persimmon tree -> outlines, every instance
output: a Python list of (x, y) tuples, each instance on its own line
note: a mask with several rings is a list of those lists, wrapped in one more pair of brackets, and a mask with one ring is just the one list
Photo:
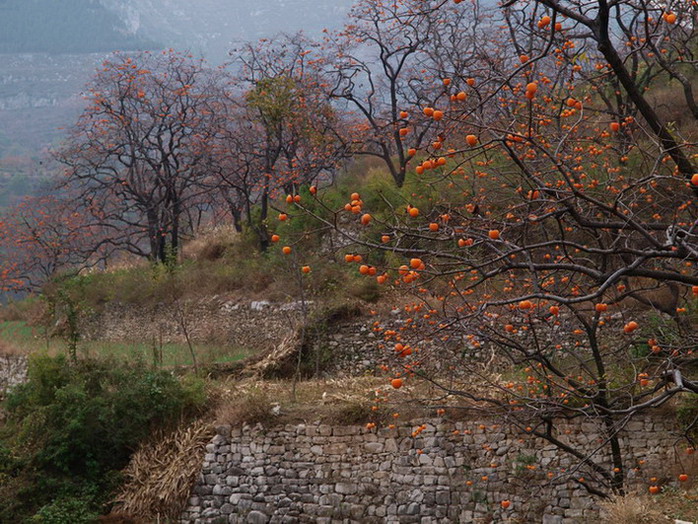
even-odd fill
[(207, 181), (211, 188), (212, 201), (216, 207), (222, 208), (230, 215), (236, 232), (242, 232), (245, 223), (251, 228), (254, 224), (253, 209), (259, 197), (264, 194), (264, 187), (267, 181), (257, 163), (258, 157), (256, 150), (262, 145), (257, 143), (260, 134), (251, 132), (252, 125), (245, 120), (245, 110), (232, 103), (226, 103), (223, 107), (228, 118), (226, 124), (219, 129), (214, 146)]
[(0, 247), (3, 262), (0, 271), (0, 288), (15, 291), (36, 291), (59, 272), (71, 269), (97, 265), (102, 262), (109, 251), (100, 241), (99, 231), (85, 220), (85, 215), (76, 212), (71, 201), (51, 196), (39, 197), (27, 197), (5, 212), (0, 220)]
[[(548, 472), (552, 481), (573, 481), (600, 497), (626, 490), (629, 471), (642, 465), (625, 454), (620, 435), (632, 418), (661, 406), (677, 396), (698, 395), (694, 319), (698, 289), (698, 208), (695, 201), (698, 176), (692, 162), (698, 150), (661, 120), (632, 75), (612, 33), (611, 12), (648, 8), (644, 3), (539, 0), (511, 15), (516, 2), (506, 4), (492, 31), (501, 45), (501, 28), (506, 27), (513, 56), (491, 68), (480, 64), (477, 75), (466, 71), (444, 71), (439, 75), (479, 91), (463, 106), (448, 104), (430, 106), (444, 112), (437, 128), (438, 139), (416, 153), (425, 159), (415, 167), (425, 194), (420, 208), (411, 200), (375, 215), (358, 193), (347, 197), (347, 207), (325, 212), (355, 214), (364, 231), (359, 236), (344, 228), (337, 231), (353, 243), (350, 253), (363, 252), (359, 273), (414, 294), (415, 301), (405, 309), (413, 313), (400, 331), (378, 327), (393, 358), (393, 388), (408, 386), (412, 380), (423, 379), (442, 392), (435, 406), (448, 407), (448, 399), (497, 416), (521, 432), (547, 440), (576, 461), (572, 469)], [(602, 67), (624, 91), (639, 117), (609, 118), (602, 97), (582, 75), (562, 49), (573, 50), (579, 40), (591, 41), (608, 64)], [(586, 421), (603, 437), (591, 448), (578, 447), (564, 434), (570, 421)], [(695, 421), (677, 432), (678, 449), (694, 447)], [(340, 222), (305, 208), (307, 212), (328, 227)], [(623, 23), (628, 12), (612, 19)], [(436, 77), (435, 88), (444, 83)]]
[[(256, 232), (263, 250), (268, 247), (269, 235), (266, 222), (269, 214), (270, 201), (282, 192), (294, 195), (301, 184), (306, 184), (320, 177), (331, 177), (346, 153), (346, 149), (337, 134), (339, 119), (323, 88), (323, 75), (313, 56), (315, 46), (299, 35), (253, 45), (249, 44), (236, 52), (236, 60), (240, 70), (235, 76), (235, 87), (228, 96), (232, 117), (219, 145), (224, 157), (225, 172), (220, 172), (218, 183), (233, 190), (235, 195), (244, 202), (248, 226)], [(252, 213), (252, 203), (257, 204), (257, 216)]]
[(178, 252), (182, 233), (187, 231), (186, 217), (190, 204), (198, 199), (208, 189), (201, 183), (205, 176), (210, 142), (215, 135), (216, 126), (212, 95), (217, 78), (215, 72), (207, 69), (202, 62), (170, 50), (158, 54), (144, 53), (136, 55), (117, 54), (108, 59), (97, 73), (88, 90), (88, 106), (72, 131), (66, 144), (56, 155), (66, 167), (65, 183), (93, 213), (93, 220), (112, 233), (113, 243), (132, 253), (161, 261)]
[(326, 54), (325, 63), (329, 83), (328, 93), (347, 114), (346, 139), (354, 155), (367, 155), (381, 159), (398, 187), (403, 186), (407, 173), (407, 167), (413, 156), (412, 150), (420, 147), (430, 138), (432, 123), (441, 119), (442, 113), (424, 115), (416, 108), (433, 106), (446, 97), (445, 87), (434, 83), (427, 47), (436, 8), (414, 0), (383, 1), (359, 0), (351, 10), (348, 23), (342, 31), (327, 35), (324, 45)]
[[(606, 63), (607, 68), (627, 95), (629, 103), (637, 109), (651, 131), (658, 139), (662, 148), (671, 156), (679, 171), (686, 176), (692, 175), (696, 169), (682, 147), (680, 142), (661, 119), (646, 97), (639, 79), (643, 76), (638, 72), (637, 47), (644, 52), (645, 61), (644, 70), (650, 72), (653, 65), (665, 62), (664, 68), (674, 78), (687, 78), (679, 72), (682, 62), (696, 74), (695, 63), (686, 59), (682, 52), (677, 62), (661, 59), (668, 47), (664, 46), (674, 33), (680, 40), (679, 46), (688, 43), (691, 39), (666, 29), (676, 23), (678, 17), (672, 10), (672, 4), (680, 6), (686, 3), (679, 2), (658, 3), (639, 0), (618, 1), (598, 0), (592, 3), (574, 0), (536, 0), (532, 11), (540, 13), (540, 18), (535, 25), (550, 38), (565, 26), (561, 21), (565, 16), (572, 39), (592, 43)], [(695, 14), (695, 6), (678, 8), (685, 13), (683, 23), (688, 27), (693, 27), (693, 20), (685, 20)], [(689, 108), (696, 106), (691, 91), (684, 86), (683, 90)], [(516, 5), (516, 0), (504, 4), (505, 8)], [(631, 49), (627, 53), (622, 48)]]

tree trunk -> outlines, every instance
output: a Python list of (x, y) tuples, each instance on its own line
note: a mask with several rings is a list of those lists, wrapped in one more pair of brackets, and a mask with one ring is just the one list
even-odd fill
[(236, 232), (240, 233), (243, 231), (242, 224), (242, 214), (240, 209), (236, 205), (229, 204), (229, 206), (232, 218), (232, 224)]
[(258, 240), (259, 238), (260, 251), (265, 252), (269, 246), (269, 238), (266, 225), (266, 220), (268, 216), (268, 192), (266, 187), (261, 198), (261, 210), (259, 223), (257, 228)]
[(158, 221), (155, 213), (149, 210), (147, 213), (148, 229), (150, 248), (149, 259), (153, 262), (158, 262), (160, 250), (159, 248), (161, 236), (157, 225)]

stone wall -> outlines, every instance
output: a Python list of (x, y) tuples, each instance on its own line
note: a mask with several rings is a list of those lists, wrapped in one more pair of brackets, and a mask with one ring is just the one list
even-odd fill
[[(402, 424), (394, 428), (368, 429), (362, 426), (290, 425), (265, 429), (261, 426), (237, 428), (222, 425), (208, 447), (199, 481), (194, 488), (180, 521), (189, 523), (344, 522), (542, 522), (547, 524), (595, 522), (598, 516), (595, 500), (568, 474), (572, 461), (554, 448), (525, 434), (507, 434), (502, 427), (491, 421), (460, 422), (431, 420), (417, 437), (413, 437), (414, 425)], [(645, 486), (648, 478), (669, 470), (675, 459), (674, 439), (671, 435), (672, 420), (656, 418), (632, 420), (625, 429), (623, 447), (628, 458), (629, 482)], [(583, 423), (563, 427), (563, 439), (585, 450), (597, 446), (600, 434), (592, 423)], [(501, 507), (501, 500), (511, 500), (511, 506), (506, 510)], [(576, 479), (584, 473), (580, 471), (573, 474)]]
[(7, 390), (26, 381), (28, 361), (26, 357), (21, 355), (4, 355), (0, 354), (0, 400), (4, 397)]
[(266, 301), (245, 301), (214, 297), (210, 299), (185, 303), (179, 306), (164, 304), (149, 306), (138, 306), (115, 303), (106, 304), (103, 311), (86, 318), (82, 329), (88, 339), (116, 341), (159, 342), (168, 343), (185, 341), (180, 319), (183, 318), (190, 336), (194, 342), (228, 344), (235, 347), (253, 350), (267, 349), (289, 332), (301, 317), (301, 304), (297, 302), (283, 303), (273, 303)]
[[(277, 303), (265, 301), (246, 301), (214, 297), (210, 299), (185, 304), (185, 316), (190, 337), (196, 343), (227, 345), (234, 349), (244, 349), (254, 352), (267, 350), (277, 344), (300, 323), (302, 316), (300, 302)], [(314, 326), (319, 330), (313, 336), (311, 351), (320, 353), (324, 372), (334, 376), (371, 374), (382, 365), (390, 363), (394, 352), (381, 348), (382, 337), (372, 330), (375, 317), (350, 315), (333, 321), (331, 325)], [(178, 314), (172, 305), (162, 304), (148, 307), (109, 303), (103, 310), (85, 318), (82, 328), (86, 338), (96, 340), (166, 343), (176, 342), (185, 343), (185, 338), (178, 320)], [(383, 319), (383, 326), (398, 329), (404, 321), (394, 313)], [(316, 309), (322, 309), (322, 305), (309, 303), (310, 315)], [(315, 353), (307, 357), (311, 365), (315, 360)]]

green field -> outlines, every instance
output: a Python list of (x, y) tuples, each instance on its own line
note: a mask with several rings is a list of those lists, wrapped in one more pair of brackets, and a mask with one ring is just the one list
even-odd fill
[[(162, 348), (145, 343), (134, 342), (101, 341), (81, 340), (78, 344), (78, 355), (88, 357), (117, 357), (128, 361), (151, 362), (155, 361), (155, 353), (162, 353), (162, 366), (175, 366), (192, 365), (192, 360), (189, 348), (186, 344), (174, 343), (163, 343)], [(8, 346), (11, 351), (28, 354), (37, 352), (55, 355), (68, 352), (68, 343), (60, 338), (46, 338), (43, 329), (31, 326), (22, 321), (0, 321), (0, 345)], [(202, 344), (194, 344), (194, 350), (199, 364), (227, 363), (241, 360), (250, 355), (250, 351), (237, 347)]]

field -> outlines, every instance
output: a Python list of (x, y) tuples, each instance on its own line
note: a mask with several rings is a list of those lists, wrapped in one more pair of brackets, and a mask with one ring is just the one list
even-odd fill
[[(82, 357), (114, 357), (132, 362), (153, 362), (156, 352), (163, 355), (161, 365), (167, 367), (188, 366), (193, 365), (189, 348), (186, 344), (164, 343), (161, 347), (141, 342), (133, 342), (95, 341), (83, 340), (78, 343), (78, 354)], [(68, 343), (61, 339), (45, 337), (42, 329), (33, 327), (22, 321), (6, 321), (0, 323), (0, 344), (10, 351), (26, 354), (36, 352), (49, 355), (66, 354), (68, 350)], [(249, 356), (250, 352), (240, 348), (225, 347), (217, 345), (203, 345), (195, 344), (194, 348), (199, 364), (229, 363), (239, 361)]]

